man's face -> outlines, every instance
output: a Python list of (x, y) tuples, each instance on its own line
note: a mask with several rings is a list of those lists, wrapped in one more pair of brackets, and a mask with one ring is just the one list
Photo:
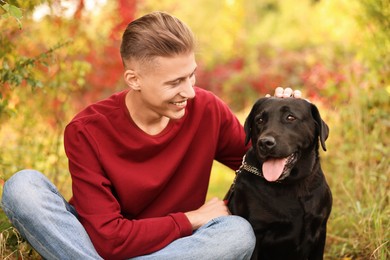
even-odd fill
[(172, 57), (159, 57), (155, 58), (152, 65), (149, 65), (149, 68), (139, 70), (139, 84), (141, 96), (144, 107), (151, 116), (156, 116), (156, 118), (164, 116), (173, 119), (179, 119), (183, 117), (185, 113), (185, 108), (187, 104), (187, 100), (195, 97), (195, 92), (193, 88), (195, 83), (195, 72), (197, 65), (195, 61), (194, 53), (183, 54)]

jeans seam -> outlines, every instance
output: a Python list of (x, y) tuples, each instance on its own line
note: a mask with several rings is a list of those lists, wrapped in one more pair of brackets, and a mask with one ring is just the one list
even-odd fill
[[(11, 210), (6, 206), (2, 203), (2, 207), (5, 212), (11, 213), (12, 219), (10, 218), (12, 225), (18, 230), (13, 223), (16, 222), (19, 224), (20, 228), (21, 229), (22, 229), (24, 233), (28, 234), (36, 243), (40, 245), (40, 248), (44, 249), (45, 252), (53, 258), (49, 258), (51, 259), (58, 259), (47, 250), (46, 251), (46, 247), (44, 246), (37, 240), (29, 233), (22, 223), (18, 219), (15, 215), (13, 211)], [(11, 214), (5, 214), (8, 216)], [(30, 242), (26, 239), (29, 243), (31, 243)]]

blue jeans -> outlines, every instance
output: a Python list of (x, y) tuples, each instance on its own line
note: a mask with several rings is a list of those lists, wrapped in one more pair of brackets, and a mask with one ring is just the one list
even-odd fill
[[(77, 211), (61, 195), (53, 184), (41, 173), (31, 170), (23, 170), (11, 177), (4, 185), (2, 200), (2, 208), (15, 227), (40, 255), (46, 259), (102, 259), (96, 251), (87, 233), (77, 218)], [(151, 254), (134, 258), (138, 260), (149, 259), (194, 259), (198, 260), (209, 259), (250, 259), (255, 245), (255, 236), (249, 223), (243, 218), (236, 216), (227, 216), (214, 219), (194, 232), (191, 236), (181, 238), (174, 241), (163, 249)]]

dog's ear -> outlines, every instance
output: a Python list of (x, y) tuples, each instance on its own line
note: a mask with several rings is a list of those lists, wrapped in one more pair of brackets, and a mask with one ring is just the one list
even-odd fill
[(318, 129), (319, 137), (321, 145), (324, 151), (326, 151), (326, 147), (325, 142), (327, 140), (329, 133), (329, 128), (327, 124), (323, 121), (320, 115), (318, 108), (313, 104), (311, 104), (311, 110), (313, 118), (315, 119), (316, 125)]
[(245, 121), (244, 128), (246, 136), (245, 140), (245, 144), (246, 146), (249, 142), (251, 138), (251, 131), (253, 123), (253, 114), (255, 113), (252, 113), (253, 109), (253, 107), (250, 113), (246, 119)]
[(260, 104), (266, 98), (262, 98), (258, 100), (257, 100), (255, 104), (253, 106), (249, 114), (246, 119), (244, 124), (244, 128), (246, 136), (245, 141), (245, 145), (247, 145), (248, 144), (250, 140), (254, 122), (254, 118), (256, 115), (257, 109)]

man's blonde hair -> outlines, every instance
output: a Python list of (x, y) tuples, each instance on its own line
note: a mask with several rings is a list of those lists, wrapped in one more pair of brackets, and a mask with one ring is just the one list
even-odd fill
[(153, 12), (137, 19), (131, 22), (127, 27), (123, 35), (120, 50), (121, 55), (124, 66), (134, 61), (141, 62), (148, 62), (152, 60), (156, 57), (171, 57), (176, 55), (189, 53), (194, 51), (195, 46), (195, 42), (193, 34), (189, 27), (177, 18), (163, 12)]

